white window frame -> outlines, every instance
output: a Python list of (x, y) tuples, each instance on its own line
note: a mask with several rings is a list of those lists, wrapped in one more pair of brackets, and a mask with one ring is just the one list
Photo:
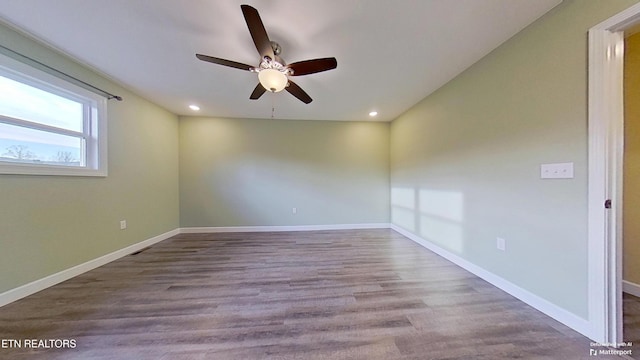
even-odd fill
[(83, 131), (79, 132), (30, 122), (26, 119), (17, 119), (0, 115), (0, 123), (49, 132), (55, 134), (72, 136), (81, 138), (84, 143), (85, 152), (81, 154), (80, 166), (70, 166), (47, 164), (11, 162), (0, 161), (0, 174), (39, 175), (84, 176), (106, 177), (108, 173), (107, 148), (107, 99), (99, 95), (52, 75), (6, 56), (0, 54), (0, 76), (7, 77), (33, 87), (79, 102), (83, 104)]

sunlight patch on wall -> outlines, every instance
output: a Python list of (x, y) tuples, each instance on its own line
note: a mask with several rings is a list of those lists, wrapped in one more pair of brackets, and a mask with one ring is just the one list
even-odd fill
[(416, 231), (415, 222), (415, 212), (411, 210), (396, 207), (392, 207), (391, 212), (391, 217), (392, 223), (405, 229), (413, 232)]
[(416, 191), (412, 188), (391, 188), (391, 221), (398, 226), (413, 232), (416, 232), (416, 218), (415, 214), (416, 208)]
[(457, 253), (461, 253), (464, 247), (463, 240), (463, 234), (461, 224), (448, 221), (425, 215), (421, 215), (420, 220), (420, 236), (427, 240), (431, 241), (446, 249)]
[(393, 206), (397, 206), (410, 209), (415, 209), (415, 205), (416, 201), (415, 196), (415, 189), (411, 188), (392, 188), (391, 193), (391, 202)]
[(424, 214), (433, 215), (441, 218), (459, 222), (463, 222), (463, 194), (458, 192), (427, 190), (419, 190), (419, 208), (421, 213)]
[(462, 223), (463, 219), (463, 194), (459, 192), (428, 190), (420, 190), (418, 196), (420, 218), (419, 229), (419, 235), (425, 239), (433, 242), (446, 249), (460, 254), (464, 248)]

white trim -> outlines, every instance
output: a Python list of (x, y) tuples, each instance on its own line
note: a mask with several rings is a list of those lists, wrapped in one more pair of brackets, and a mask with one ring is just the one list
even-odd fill
[(233, 232), (274, 232), (311, 231), (334, 230), (376, 229), (390, 228), (390, 223), (362, 223), (360, 224), (340, 224), (318, 225), (305, 225), (283, 226), (243, 226), (221, 227), (185, 227), (180, 229), (180, 233), (210, 233)]
[(637, 297), (640, 297), (640, 284), (638, 284), (628, 281), (624, 280), (622, 281), (623, 285), (623, 291), (626, 293), (633, 295)]
[(188, 227), (176, 229), (132, 245), (84, 263), (10, 290), (0, 294), (0, 307), (67, 280), (86, 272), (179, 234), (188, 233), (256, 232), (262, 232), (285, 231), (289, 232), (300, 231), (369, 229), (383, 229), (390, 228), (404, 236), (477, 276), (551, 317), (585, 335), (590, 337), (590, 327), (587, 321), (514, 284), (509, 282), (502, 278), (403, 229), (393, 224), (385, 223), (363, 223), (361, 224), (306, 225), (292, 226), (248, 226), (226, 227)]
[(622, 31), (630, 28), (640, 23), (640, 4), (635, 4), (595, 26), (591, 29), (596, 29), (612, 31)]
[(175, 229), (170, 231), (105, 255), (40, 279), (7, 291), (0, 295), (0, 307), (30, 295), (89, 271), (140, 250), (179, 234), (179, 229)]
[(426, 240), (392, 223), (390, 228), (429, 250), (437, 254), (495, 286), (554, 319), (581, 333), (590, 338), (591, 328), (588, 321), (534, 294), (470, 262)]
[(610, 297), (615, 295), (615, 281), (611, 281), (610, 272), (612, 247), (609, 220), (610, 210), (604, 209), (604, 200), (612, 198), (608, 166), (610, 166), (608, 147), (610, 130), (608, 120), (611, 115), (611, 101), (609, 91), (611, 87), (610, 67), (614, 66), (609, 55), (614, 53), (615, 42), (612, 38), (612, 33), (606, 30), (592, 29), (589, 32), (589, 101), (588, 128), (588, 274), (588, 309), (594, 340), (605, 343), (618, 343), (617, 339), (612, 338), (616, 328), (615, 309), (616, 300)]
[[(588, 295), (589, 320), (591, 327), (592, 339), (602, 343), (618, 343), (622, 341), (622, 261), (621, 257), (622, 221), (622, 168), (623, 146), (623, 61), (624, 43), (623, 30), (640, 22), (640, 4), (636, 4), (599, 24), (589, 29), (589, 45), (588, 156)], [(608, 211), (604, 209), (603, 204), (606, 199), (612, 199), (614, 207)]]

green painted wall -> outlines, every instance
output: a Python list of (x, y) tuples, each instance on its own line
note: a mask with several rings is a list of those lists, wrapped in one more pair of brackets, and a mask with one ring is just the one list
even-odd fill
[[(0, 175), (0, 293), (112, 252), (179, 227), (178, 176), (178, 120), (176, 116), (120, 87), (61, 55), (0, 25), (0, 44), (15, 50), (65, 72), (124, 97), (124, 102), (108, 101), (108, 119), (109, 173), (107, 178)], [(120, 231), (118, 222), (127, 219), (128, 228)]]
[[(180, 209), (181, 227), (338, 224), (363, 223), (389, 223), (389, 123), (232, 119), (181, 117), (180, 122)], [(297, 207), (297, 215), (292, 213), (292, 207)]]
[[(109, 176), (105, 178), (55, 177), (0, 175), (0, 293), (181, 226), (293, 225), (392, 222), (582, 317), (587, 317), (587, 29), (636, 2), (632, 0), (567, 0), (390, 124), (358, 122), (325, 122), (177, 117), (45, 47), (0, 25), (0, 43), (124, 97), (124, 102), (109, 101)], [(575, 162), (574, 180), (539, 180), (540, 163)], [(496, 251), (496, 236), (506, 239), (506, 252)], [(127, 219), (130, 228), (121, 232), (118, 225), (120, 219)]]
[[(450, 82), (392, 122), (391, 129), (391, 214), (392, 222), (537, 295), (583, 318), (587, 316), (587, 29), (637, 2), (624, 0), (566, 1), (512, 38)], [(575, 162), (575, 178), (567, 180), (540, 180), (540, 163)], [(496, 237), (506, 239), (506, 252), (496, 250)]]

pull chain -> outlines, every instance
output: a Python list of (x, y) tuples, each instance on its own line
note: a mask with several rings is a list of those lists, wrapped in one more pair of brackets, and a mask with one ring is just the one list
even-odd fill
[(274, 119), (275, 107), (275, 93), (272, 92), (271, 98), (272, 102), (271, 117), (272, 121)]

